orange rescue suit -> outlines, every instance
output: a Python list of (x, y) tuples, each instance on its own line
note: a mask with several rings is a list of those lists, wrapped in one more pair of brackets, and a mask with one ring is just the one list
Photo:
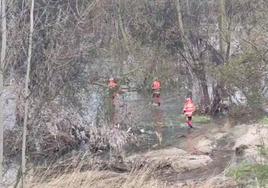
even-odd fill
[(160, 90), (161, 86), (160, 82), (158, 81), (154, 81), (152, 85), (152, 89), (155, 90)]
[(117, 83), (113, 80), (111, 80), (110, 82), (109, 80), (108, 87), (111, 89), (113, 89), (117, 87)]
[(195, 111), (196, 109), (196, 108), (192, 100), (191, 99), (187, 99), (184, 105), (184, 109), (183, 110), (184, 114), (188, 117), (191, 117)]

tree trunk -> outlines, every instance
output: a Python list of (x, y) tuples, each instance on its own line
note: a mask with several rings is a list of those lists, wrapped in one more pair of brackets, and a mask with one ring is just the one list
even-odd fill
[(0, 187), (3, 187), (3, 146), (3, 131), (4, 127), (3, 120), (3, 103), (4, 97), (3, 99), (4, 83), (4, 64), (6, 53), (6, 4), (5, 0), (2, 0), (1, 3), (1, 7), (2, 25), (2, 42), (1, 55), (1, 59), (0, 82), (0, 109), (1, 107), (0, 114)]
[(213, 87), (213, 101), (210, 112), (212, 114), (210, 115), (215, 115), (221, 111), (221, 105), (222, 95), (220, 91), (221, 91), (220, 85), (215, 85), (217, 86)]
[[(223, 63), (225, 63), (229, 60), (230, 48), (231, 45), (230, 40), (230, 24), (228, 28), (227, 25), (227, 23), (225, 7), (225, 0), (220, 0), (219, 8), (220, 10), (219, 28), (220, 28), (219, 34), (220, 36), (219, 41), (220, 49), (220, 53), (223, 59)], [(211, 115), (216, 115), (219, 111), (220, 113), (222, 97), (224, 90), (224, 84), (223, 82), (219, 82), (213, 89), (213, 100), (211, 108)], [(226, 45), (226, 50), (225, 48)]]
[(206, 78), (205, 78), (201, 80), (200, 81), (201, 86), (203, 97), (202, 95), (203, 99), (202, 97), (203, 102), (202, 105), (205, 113), (208, 113), (210, 109), (210, 99), (208, 91), (208, 87)]
[(176, 0), (175, 4), (176, 2), (176, 5), (177, 13), (179, 25), (179, 28), (182, 35), (183, 38), (184, 36), (184, 32), (185, 34), (184, 29), (182, 18), (181, 9), (180, 0)]
[(225, 58), (225, 62), (228, 62), (229, 60), (230, 55), (231, 43), (231, 20), (228, 24), (228, 26), (226, 30), (226, 49)]
[(199, 69), (195, 71), (195, 74), (198, 79), (199, 80), (202, 93), (201, 103), (202, 109), (202, 110), (204, 113), (208, 113), (210, 109), (210, 99), (208, 89), (206, 74), (204, 69)]
[[(192, 67), (189, 66), (189, 64), (187, 65), (189, 70), (193, 72), (196, 76), (196, 77), (199, 81), (200, 88), (202, 93), (201, 104), (202, 108), (206, 114), (209, 110), (210, 104), (210, 98), (209, 96), (207, 83), (206, 74), (204, 67), (204, 64), (198, 62), (198, 64), (195, 64), (195, 61), (193, 57), (189, 56), (189, 61), (192, 65)], [(176, 5), (178, 20), (179, 24), (179, 28), (182, 36), (182, 43), (183, 43), (185, 47), (184, 49), (186, 53), (186, 57), (188, 60), (187, 55), (188, 57), (187, 53), (189, 54), (194, 49), (187, 49), (187, 43), (188, 41), (185, 36), (186, 36), (185, 31), (184, 24), (183, 24), (181, 8), (180, 0), (176, 0)], [(187, 14), (191, 15), (190, 10), (189, 3), (187, 0)], [(198, 69), (199, 70), (194, 70), (194, 67)], [(203, 68), (198, 68), (200, 66)], [(194, 82), (194, 79), (191, 81)]]
[(226, 22), (225, 5), (225, 0), (220, 0), (220, 4), (219, 7), (220, 11), (219, 22), (219, 36), (220, 34), (219, 40), (220, 52), (224, 60), (225, 60), (225, 55), (224, 57), (225, 52), (224, 47), (225, 36), (226, 26), (225, 28)]
[[(187, 16), (190, 17), (191, 16), (190, 13), (190, 4), (189, 0), (186, 0), (186, 6)], [(190, 19), (189, 18), (189, 20), (190, 20)]]
[(26, 79), (25, 88), (25, 93), (26, 99), (25, 104), (25, 108), (23, 128), (23, 134), (22, 153), (22, 162), (21, 166), (22, 174), (22, 188), (24, 187), (24, 181), (26, 169), (26, 145), (27, 127), (28, 113), (29, 99), (28, 101), (29, 91), (29, 85), (30, 77), (31, 63), (32, 45), (33, 26), (34, 22), (34, 0), (32, 0), (31, 3), (30, 23), (30, 27), (29, 42), (28, 50), (27, 67)]

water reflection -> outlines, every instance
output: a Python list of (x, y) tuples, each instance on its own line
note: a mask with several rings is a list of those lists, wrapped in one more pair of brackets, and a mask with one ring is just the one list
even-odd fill
[(155, 133), (158, 140), (158, 145), (162, 145), (164, 129), (165, 125), (164, 124), (163, 111), (159, 108), (154, 108), (152, 112), (153, 114), (152, 118), (153, 116), (154, 127)]
[(120, 123), (120, 128), (126, 128), (126, 130), (130, 129), (130, 130), (138, 132), (138, 135), (141, 134), (142, 138), (140, 149), (144, 148), (150, 149), (150, 148), (171, 146), (178, 143), (181, 138), (183, 138), (187, 130), (187, 128), (183, 123), (178, 120), (179, 113), (181, 112), (182, 104), (178, 97), (174, 95), (168, 95), (162, 94), (161, 99), (162, 103), (161, 106), (153, 106), (151, 102), (152, 99), (150, 95), (145, 95), (135, 92), (127, 92), (115, 98), (115, 108), (112, 120), (113, 124)]

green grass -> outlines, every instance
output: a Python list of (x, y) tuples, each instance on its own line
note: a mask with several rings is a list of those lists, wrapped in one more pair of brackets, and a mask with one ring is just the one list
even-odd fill
[(205, 116), (197, 115), (198, 116), (193, 116), (193, 122), (195, 123), (206, 124), (211, 122), (211, 118), (209, 116)]
[(265, 117), (263, 118), (258, 122), (262, 124), (268, 125), (268, 117)]
[[(229, 170), (228, 175), (234, 178), (237, 182), (242, 183), (251, 183), (253, 182), (259, 184), (259, 186), (263, 187), (267, 185), (268, 185), (268, 165), (266, 164), (246, 164), (244, 163), (239, 166), (232, 168)], [(257, 179), (257, 183), (256, 181)]]
[[(193, 123), (203, 124), (207, 124), (211, 122), (211, 118), (209, 116), (195, 115), (193, 117)], [(184, 115), (180, 115), (178, 118), (179, 122), (185, 122), (186, 120), (186, 119)]]
[(268, 147), (263, 146), (259, 148), (260, 155), (266, 157), (268, 157)]

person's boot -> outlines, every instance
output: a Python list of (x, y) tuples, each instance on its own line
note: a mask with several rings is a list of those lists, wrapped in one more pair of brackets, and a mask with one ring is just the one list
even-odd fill
[(159, 107), (160, 105), (160, 97), (159, 96), (155, 99), (157, 99), (157, 103)]
[(189, 128), (193, 128), (192, 123), (192, 121), (188, 121), (187, 123)]

